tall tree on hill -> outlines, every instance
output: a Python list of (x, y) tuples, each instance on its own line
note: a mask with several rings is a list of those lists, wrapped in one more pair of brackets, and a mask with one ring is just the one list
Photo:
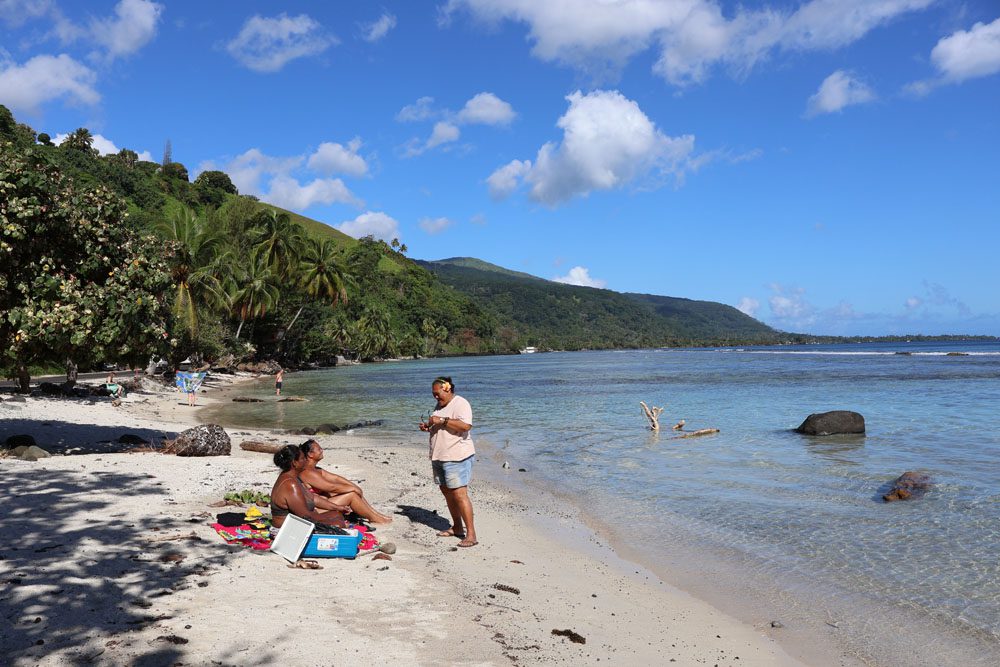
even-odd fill
[(80, 191), (47, 159), (44, 149), (17, 150), (13, 144), (0, 141), (0, 314), (0, 370), (18, 378), (21, 391), (28, 391), (31, 364), (63, 364), (67, 358), (84, 367), (102, 362), (144, 363), (150, 355), (166, 350), (168, 307), (163, 297), (169, 286), (169, 276), (154, 240), (137, 236), (124, 223), (126, 205), (105, 187)]
[(293, 222), (287, 213), (272, 210), (259, 217), (256, 250), (263, 255), (264, 260), (277, 276), (288, 281), (292, 281), (299, 265), (299, 261), (305, 249), (305, 239), (302, 234), (301, 226)]
[(158, 230), (171, 244), (168, 260), (173, 287), (172, 307), (175, 323), (193, 339), (197, 337), (200, 320), (199, 311), (206, 307), (210, 308), (224, 305), (226, 299), (220, 276), (224, 269), (224, 261), (221, 253), (223, 239), (217, 230), (186, 208), (178, 211), (159, 225)]
[(246, 263), (238, 266), (231, 281), (230, 301), (234, 314), (239, 317), (240, 321), (235, 337), (239, 339), (245, 321), (263, 317), (275, 308), (280, 298), (280, 293), (277, 277), (271, 269), (262, 252), (253, 252)]
[[(351, 280), (340, 260), (336, 245), (329, 239), (321, 241), (311, 238), (307, 243), (303, 258), (298, 268), (300, 283), (310, 297), (327, 300), (333, 306), (347, 301), (347, 287)], [(305, 305), (299, 307), (298, 311), (286, 328), (286, 332), (291, 329), (301, 314)]]

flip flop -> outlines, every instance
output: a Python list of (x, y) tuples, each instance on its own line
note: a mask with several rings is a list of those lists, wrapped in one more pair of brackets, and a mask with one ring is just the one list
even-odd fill
[(437, 533), (437, 537), (455, 537), (464, 538), (466, 534), (462, 533), (456, 533), (450, 528)]
[(299, 560), (294, 563), (287, 566), (288, 568), (297, 569), (309, 569), (316, 570), (323, 569), (321, 565), (317, 561), (313, 560)]
[(466, 540), (463, 540), (457, 544), (458, 547), (469, 548), (478, 545), (478, 541), (472, 541), (470, 542)]

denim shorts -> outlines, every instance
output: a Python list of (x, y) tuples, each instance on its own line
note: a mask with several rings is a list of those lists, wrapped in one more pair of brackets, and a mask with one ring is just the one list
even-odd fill
[(470, 483), (473, 464), (476, 455), (472, 455), (461, 461), (440, 461), (432, 460), (432, 470), (435, 483), (440, 486), (445, 486), (450, 489), (455, 489), (467, 486)]

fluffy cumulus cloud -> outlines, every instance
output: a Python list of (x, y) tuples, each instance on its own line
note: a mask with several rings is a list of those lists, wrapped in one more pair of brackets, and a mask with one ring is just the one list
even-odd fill
[(490, 125), (508, 125), (512, 122), (516, 115), (511, 105), (490, 92), (482, 92), (467, 101), (463, 108), (456, 117), (459, 123), (474, 123)]
[(720, 0), (677, 0), (670, 2), (654, 0), (550, 0), (535, 3), (527, 0), (449, 0), (442, 14), (449, 20), (463, 12), (485, 22), (514, 21), (527, 25), (533, 54), (542, 60), (559, 62), (593, 72), (620, 69), (632, 56), (653, 48), (658, 54), (653, 70), (674, 85), (686, 85), (704, 80), (716, 65), (724, 65), (736, 72), (744, 72), (777, 50), (826, 50), (845, 46), (905, 13), (922, 10), (935, 0), (810, 0), (793, 9), (775, 1), (773, 8), (726, 3), (728, 17)]
[(869, 102), (875, 99), (875, 94), (866, 84), (858, 80), (851, 74), (842, 70), (837, 70), (826, 78), (821, 84), (819, 89), (808, 101), (806, 115), (811, 116), (828, 113), (837, 112), (848, 106)]
[(761, 305), (759, 301), (751, 297), (745, 297), (747, 296), (741, 298), (739, 302), (736, 306), (736, 308), (745, 314), (751, 317), (756, 317)]
[(95, 87), (97, 77), (94, 71), (65, 54), (57, 56), (45, 55), (35, 56), (22, 65), (9, 62), (0, 62), (0, 102), (16, 111), (34, 114), (38, 112), (42, 104), (57, 99), (63, 99), (74, 104), (96, 104), (101, 98)]
[[(326, 205), (338, 203), (362, 208), (364, 202), (353, 194), (340, 178), (314, 178), (303, 172), (303, 165), (307, 162), (305, 156), (280, 157), (267, 155), (258, 149), (253, 148), (230, 160), (220, 164), (213, 161), (206, 161), (199, 165), (197, 172), (209, 170), (220, 170), (226, 172), (241, 193), (253, 195), (268, 203), (298, 211), (303, 211), (315, 205)], [(315, 157), (319, 151), (309, 158)]]
[(368, 173), (368, 165), (364, 158), (357, 153), (362, 144), (360, 138), (353, 138), (346, 146), (339, 143), (327, 142), (321, 143), (315, 152), (309, 157), (307, 165), (310, 169), (327, 174), (341, 173), (359, 177)]
[(603, 280), (591, 277), (588, 269), (582, 266), (575, 266), (564, 276), (553, 278), (553, 281), (570, 285), (600, 288), (604, 288), (607, 283)]
[(440, 217), (436, 218), (423, 218), (419, 221), (419, 225), (426, 233), (434, 235), (443, 231), (452, 225), (453, 221), (445, 217)]
[(670, 137), (661, 132), (636, 104), (616, 91), (596, 91), (585, 95), (578, 91), (568, 96), (569, 109), (556, 123), (563, 132), (561, 143), (548, 142), (539, 149), (534, 163), (529, 165), (510, 163), (494, 172), (487, 180), (495, 197), (511, 190), (519, 175), (530, 187), (530, 198), (548, 205), (555, 205), (576, 196), (585, 196), (592, 191), (618, 189), (645, 176), (671, 174), (680, 177), (690, 165), (690, 159), (694, 149), (694, 136)]
[(486, 180), (492, 197), (496, 199), (501, 199), (505, 198), (515, 191), (519, 185), (520, 181), (531, 169), (531, 161), (524, 161), (516, 159), (494, 171)]
[(414, 138), (409, 140), (403, 147), (403, 157), (414, 157), (436, 147), (457, 141), (461, 135), (460, 126), (474, 124), (497, 126), (509, 125), (517, 115), (510, 104), (490, 92), (481, 92), (469, 99), (458, 113), (445, 109), (434, 109), (434, 98), (427, 96), (419, 98), (415, 104), (405, 106), (397, 113), (396, 119), (401, 122), (414, 122), (440, 118), (444, 119), (435, 123), (431, 135), (425, 140)]
[(89, 26), (89, 33), (96, 42), (104, 48), (109, 58), (115, 58), (129, 55), (137, 51), (148, 43), (155, 37), (163, 6), (149, 0), (122, 0), (115, 7), (114, 16), (106, 19), (94, 19)]
[(360, 238), (370, 235), (385, 241), (390, 241), (394, 238), (399, 238), (399, 225), (397, 221), (383, 212), (368, 211), (361, 214), (354, 219), (340, 224), (336, 228), (342, 232), (355, 238)]
[(318, 178), (303, 184), (296, 178), (285, 175), (277, 175), (271, 181), (269, 191), (264, 197), (268, 202), (280, 207), (295, 210), (305, 210), (317, 204), (327, 205), (335, 203), (341, 203), (359, 207), (363, 206), (363, 202), (353, 195), (341, 179)]
[(278, 16), (269, 18), (256, 15), (248, 19), (237, 36), (227, 44), (226, 49), (237, 60), (249, 69), (263, 73), (280, 71), (288, 62), (296, 59), (320, 54), (337, 41), (332, 35), (326, 34), (318, 22), (304, 14), (293, 17), (283, 13)]
[(364, 41), (373, 42), (378, 41), (385, 37), (396, 25), (397, 21), (394, 15), (386, 12), (381, 15), (379, 19), (369, 24), (364, 25), (362, 30)]
[(50, 0), (0, 0), (0, 20), (11, 27), (18, 27), (29, 21), (40, 18), (48, 14), (53, 6)]
[(771, 285), (772, 294), (769, 298), (768, 302), (773, 317), (780, 322), (787, 323), (794, 323), (799, 326), (804, 326), (813, 322), (815, 309), (805, 298), (805, 289), (798, 287), (788, 287), (776, 283)]
[(1000, 17), (989, 24), (977, 23), (968, 31), (960, 30), (940, 40), (931, 52), (931, 61), (940, 74), (937, 78), (910, 84), (909, 91), (924, 95), (937, 85), (948, 83), (958, 83), (970, 79), (989, 76), (1000, 72)]

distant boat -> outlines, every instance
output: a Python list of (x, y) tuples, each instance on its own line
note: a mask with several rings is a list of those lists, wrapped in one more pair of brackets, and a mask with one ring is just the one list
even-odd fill
[(520, 354), (529, 354), (536, 353), (537, 351), (536, 347), (530, 346), (529, 346), (520, 350)]

